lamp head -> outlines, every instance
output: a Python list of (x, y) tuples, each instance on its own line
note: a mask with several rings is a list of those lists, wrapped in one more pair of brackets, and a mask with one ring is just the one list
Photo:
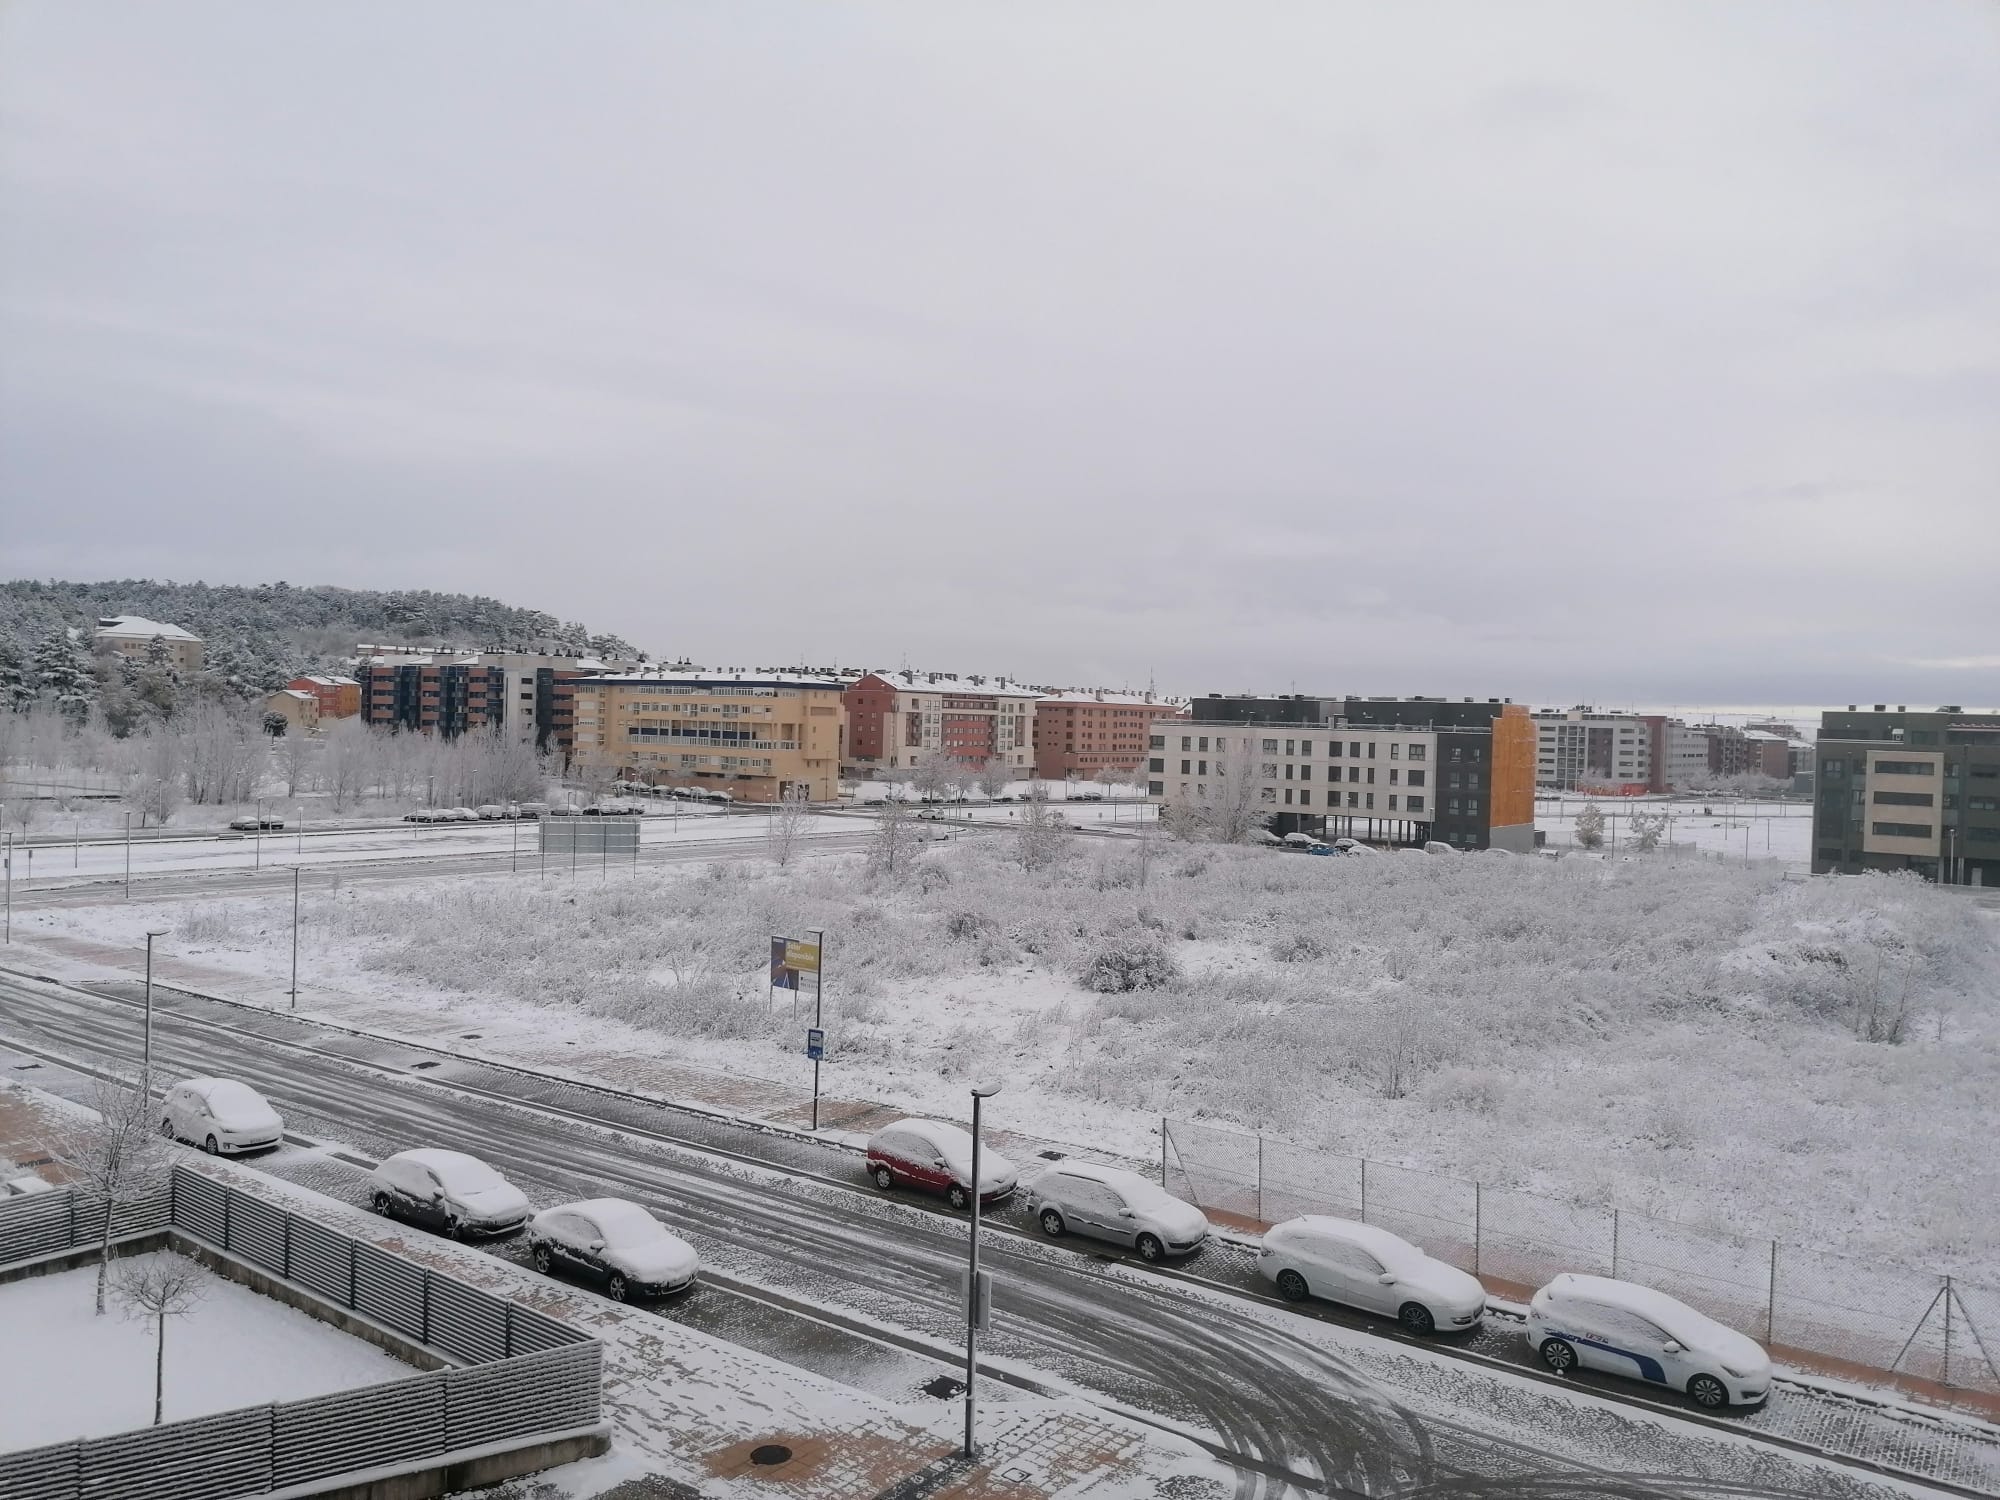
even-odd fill
[(168, 935), (171, 929), (150, 929), (145, 931), (145, 936), (151, 938)]
[(1004, 1086), (1002, 1082), (995, 1080), (971, 1085), (971, 1094), (981, 1098), (990, 1098), (1002, 1092)]

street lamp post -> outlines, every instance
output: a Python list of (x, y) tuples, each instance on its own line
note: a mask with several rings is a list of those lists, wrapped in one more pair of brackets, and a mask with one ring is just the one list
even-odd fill
[(152, 1013), (152, 990), (153, 944), (157, 937), (166, 935), (169, 929), (150, 929), (145, 932), (146, 944), (144, 1006), (144, 1031), (142, 1073), (142, 1097), (151, 1099)]
[(298, 953), (300, 902), (300, 885), (301, 865), (295, 864), (293, 868), (294, 878), (294, 899), (292, 921), (291, 985), (289, 992), (290, 1008), (295, 1009), (298, 992)]
[(967, 1326), (966, 1348), (964, 1457), (969, 1461), (977, 1457), (975, 1437), (977, 1341), (985, 1300), (981, 1295), (979, 1260), (979, 1235), (981, 1223), (981, 1120), (983, 1100), (1001, 1092), (1003, 1084), (995, 1081), (971, 1086), (973, 1108), (970, 1201), (971, 1222), (966, 1302)]
[(255, 841), (255, 859), (253, 868), (261, 871), (261, 837), (263, 829), (263, 799), (255, 799), (255, 820), (256, 824)]

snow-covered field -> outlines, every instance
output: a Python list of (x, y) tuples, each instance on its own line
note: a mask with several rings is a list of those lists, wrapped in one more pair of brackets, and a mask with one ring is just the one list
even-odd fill
[[(1693, 849), (1739, 861), (1776, 860), (1793, 869), (1806, 869), (1811, 861), (1812, 804), (1772, 801), (1740, 802), (1696, 796), (1640, 799), (1602, 798), (1594, 801), (1604, 818), (1605, 849), (1625, 850), (1630, 844), (1630, 818), (1634, 812), (1665, 813), (1670, 817), (1666, 838), (1678, 853)], [(1548, 849), (1571, 849), (1577, 816), (1591, 800), (1578, 797), (1544, 798), (1537, 799), (1536, 827), (1545, 833)]]
[[(114, 1295), (102, 1317), (94, 1313), (95, 1266), (0, 1286), (0, 1452), (145, 1427), (152, 1422), (155, 1363), (154, 1325), (124, 1316)], [(297, 1399), (408, 1377), (418, 1373), (371, 1345), (227, 1279), (203, 1271), (204, 1297), (191, 1313), (167, 1321), (164, 1420), (171, 1421), (263, 1403)], [(114, 1264), (115, 1275), (144, 1257)]]
[[(1999, 951), (1989, 915), (1911, 878), (1788, 879), (1775, 862), (1534, 860), (1497, 855), (1336, 860), (1212, 846), (1077, 841), (1061, 867), (1024, 873), (1003, 835), (934, 845), (895, 878), (869, 875), (859, 857), (646, 869), (610, 885), (454, 880), (389, 893), (352, 888), (307, 904), (303, 967), (319, 981), (461, 1017), (505, 1021), (798, 1083), (807, 1075), (788, 1001), (770, 1006), (764, 971), (770, 933), (828, 931), (829, 1090), (961, 1116), (968, 1079), (992, 1073), (1009, 1083), (992, 1116), (1001, 1125), (1145, 1157), (1161, 1114), (1235, 1122), (1337, 1152), (2000, 1281), (2000, 1170), (1991, 1151), (1991, 1081), (2000, 1071)], [(31, 913), (27, 927), (128, 941), (146, 925), (173, 925), (172, 951), (209, 964), (280, 975), (289, 960), (289, 899)]]

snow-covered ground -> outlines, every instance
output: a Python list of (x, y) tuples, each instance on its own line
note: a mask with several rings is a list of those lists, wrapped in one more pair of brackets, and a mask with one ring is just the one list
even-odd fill
[(1535, 826), (1546, 834), (1546, 847), (1561, 851), (1573, 847), (1576, 818), (1593, 801), (1604, 817), (1605, 849), (1623, 851), (1629, 848), (1633, 812), (1665, 813), (1670, 817), (1666, 838), (1676, 852), (1699, 851), (1738, 861), (1776, 860), (1793, 869), (1807, 869), (1811, 859), (1812, 808), (1811, 803), (1770, 801), (1740, 802), (1700, 796), (1644, 799), (1562, 797), (1538, 797)]
[[(1206, 846), (1079, 841), (1061, 869), (1023, 873), (1003, 835), (936, 845), (896, 878), (869, 875), (859, 857), (645, 869), (620, 882), (441, 880), (419, 890), (314, 892), (306, 904), (301, 969), (314, 983), (497, 1029), (585, 1040), (803, 1085), (809, 1075), (788, 998), (772, 1005), (764, 971), (770, 933), (828, 932), (829, 1091), (958, 1116), (968, 1079), (993, 1071), (1008, 1081), (995, 1124), (1131, 1155), (1151, 1155), (1161, 1114), (1233, 1123), (1333, 1151), (1730, 1230), (2000, 1281), (2000, 1171), (1990, 1150), (1991, 1079), (2000, 1068), (1995, 929), (1977, 907), (1908, 878), (1787, 879), (1776, 863), (1658, 858), (1606, 861), (1404, 855), (1342, 860)], [(171, 925), (170, 951), (213, 966), (278, 977), (289, 965), (289, 897), (16, 913), (17, 941), (44, 930), (134, 945), (146, 926)], [(1136, 955), (1160, 987), (1098, 994), (1080, 979), (1101, 957)], [(368, 1005), (320, 996), (308, 1008)]]
[[(153, 1323), (124, 1315), (114, 1294), (101, 1317), (94, 1313), (95, 1266), (0, 1286), (0, 1452), (149, 1426), (153, 1415), (155, 1339)], [(164, 1420), (171, 1421), (268, 1402), (299, 1399), (408, 1377), (417, 1373), (379, 1349), (240, 1285), (202, 1270), (204, 1296), (192, 1312), (167, 1321)], [(114, 1264), (114, 1277), (144, 1257)]]

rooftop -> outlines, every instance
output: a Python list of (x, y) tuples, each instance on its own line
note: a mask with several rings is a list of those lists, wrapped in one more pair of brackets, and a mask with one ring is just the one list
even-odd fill
[(135, 615), (99, 617), (94, 632), (96, 636), (127, 637), (147, 639), (158, 637), (171, 641), (198, 641), (202, 638), (178, 626), (155, 621)]

